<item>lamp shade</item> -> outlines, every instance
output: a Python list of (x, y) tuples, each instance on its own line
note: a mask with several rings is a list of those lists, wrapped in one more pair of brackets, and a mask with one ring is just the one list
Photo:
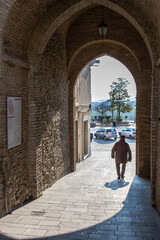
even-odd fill
[(102, 21), (100, 25), (99, 23), (97, 30), (98, 28), (98, 32), (101, 38), (104, 39), (105, 35), (106, 36), (108, 28), (108, 25), (103, 22), (105, 21)]

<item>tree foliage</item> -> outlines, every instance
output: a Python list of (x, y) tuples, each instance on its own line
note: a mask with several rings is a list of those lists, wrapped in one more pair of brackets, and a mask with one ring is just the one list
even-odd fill
[(106, 103), (103, 102), (101, 103), (97, 106), (95, 107), (95, 111), (96, 111), (100, 114), (100, 118), (103, 124), (103, 121), (106, 116), (107, 115), (105, 115), (108, 109), (108, 105), (107, 107)]
[(124, 78), (118, 78), (117, 81), (112, 82), (111, 86), (111, 90), (109, 93), (110, 100), (109, 98), (110, 106), (110, 110), (112, 113), (112, 121), (113, 119), (113, 111), (117, 110), (117, 118), (119, 122), (120, 120), (120, 113), (131, 112), (133, 108), (130, 103), (129, 100), (130, 96), (128, 95), (128, 91), (127, 87), (129, 83), (129, 81)]

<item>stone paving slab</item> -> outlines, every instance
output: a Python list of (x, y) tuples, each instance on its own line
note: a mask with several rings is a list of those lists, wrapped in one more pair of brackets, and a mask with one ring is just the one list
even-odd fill
[[(0, 240), (26, 239), (39, 240), (104, 240), (155, 240), (160, 240), (160, 232), (159, 217), (154, 209), (150, 206), (150, 188), (149, 181), (135, 176), (135, 140), (129, 140), (133, 155), (133, 161), (127, 165), (125, 181), (118, 182), (116, 178), (115, 165), (114, 161), (110, 156), (110, 151), (115, 141), (111, 140), (102, 143), (102, 139), (100, 143), (92, 141), (92, 156), (77, 165), (77, 171), (67, 175), (54, 184), (51, 188), (47, 189), (40, 198), (28, 203), (14, 211), (10, 214), (0, 219)], [(35, 215), (36, 212), (40, 214)]]

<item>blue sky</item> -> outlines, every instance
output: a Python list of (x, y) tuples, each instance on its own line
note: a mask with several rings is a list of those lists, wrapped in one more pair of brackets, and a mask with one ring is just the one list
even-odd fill
[(122, 77), (128, 80), (130, 83), (128, 86), (128, 92), (131, 97), (136, 97), (136, 87), (134, 79), (130, 72), (122, 63), (115, 59), (111, 57), (107, 56), (102, 56), (104, 57), (96, 58), (100, 60), (100, 63), (98, 67), (95, 66), (91, 67), (91, 85), (92, 101), (100, 99), (105, 99), (109, 98), (110, 85), (112, 84), (112, 82), (117, 80), (117, 79)]

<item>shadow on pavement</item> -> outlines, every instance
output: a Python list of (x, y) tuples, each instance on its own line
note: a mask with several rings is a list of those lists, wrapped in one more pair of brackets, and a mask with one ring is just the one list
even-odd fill
[[(111, 144), (117, 141), (119, 141), (120, 138), (118, 136), (117, 140), (113, 139), (103, 140), (105, 139), (96, 138), (98, 139), (94, 138), (91, 140), (99, 144)], [(126, 142), (129, 143), (136, 143), (136, 139), (134, 139), (126, 138)]]
[(136, 143), (136, 139), (134, 138), (135, 139), (130, 138), (126, 138), (125, 141), (128, 143)]
[[(115, 210), (115, 214), (107, 217), (107, 211), (106, 214), (106, 220), (101, 221), (99, 224), (93, 225), (84, 229), (54, 236), (37, 237), (33, 238), (29, 237), (27, 238), (21, 234), (20, 238), (10, 238), (1, 234), (0, 236), (0, 240), (26, 239), (39, 240), (94, 240), (92, 239), (101, 240), (103, 239), (112, 240), (160, 240), (160, 232), (157, 219), (158, 214), (157, 213), (150, 203), (150, 190), (149, 181), (145, 179), (135, 176), (126, 199), (121, 201), (117, 199), (118, 201), (117, 203), (113, 201), (113, 207)], [(111, 186), (124, 187), (125, 184), (128, 184), (128, 182), (118, 182), (115, 180), (110, 183), (105, 183), (106, 187)], [(116, 212), (116, 206), (123, 205), (122, 209)], [(108, 201), (112, 201), (112, 199), (106, 199), (106, 205)]]
[(122, 188), (128, 185), (129, 183), (130, 182), (126, 182), (123, 180), (119, 181), (116, 179), (116, 180), (111, 181), (113, 182), (107, 182), (105, 183), (105, 187), (109, 188), (113, 190), (118, 190), (116, 189)]
[(115, 142), (118, 140), (110, 139), (106, 140), (97, 138), (98, 139), (94, 138), (93, 138), (92, 142), (93, 141), (99, 144), (110, 144)]

